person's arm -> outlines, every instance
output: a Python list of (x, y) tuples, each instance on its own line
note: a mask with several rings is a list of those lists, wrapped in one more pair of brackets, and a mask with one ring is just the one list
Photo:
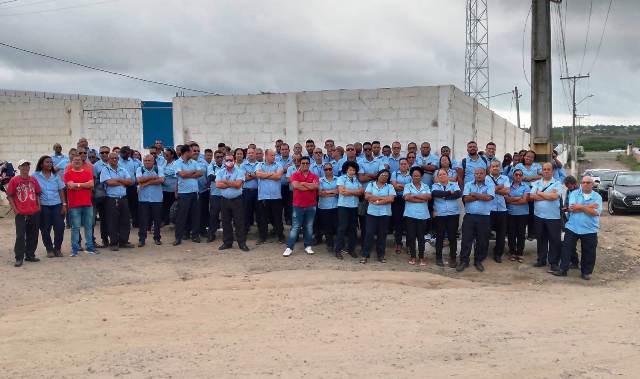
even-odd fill
[(233, 188), (238, 189), (242, 188), (243, 182), (243, 180), (242, 179), (239, 179), (235, 180), (231, 180), (225, 181), (225, 183), (227, 186), (227, 188)]
[(454, 200), (460, 198), (462, 195), (462, 191), (460, 190), (456, 190), (451, 192), (445, 197), (445, 200)]
[(65, 192), (62, 188), (58, 190), (60, 198), (62, 202), (62, 206), (61, 213), (62, 214), (66, 216), (67, 210), (67, 200), (65, 194)]

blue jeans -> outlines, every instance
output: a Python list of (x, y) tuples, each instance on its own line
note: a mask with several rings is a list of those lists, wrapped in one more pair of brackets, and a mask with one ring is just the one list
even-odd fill
[(292, 226), (287, 244), (288, 248), (293, 249), (300, 230), (304, 226), (303, 232), (304, 238), (304, 248), (312, 246), (313, 240), (313, 226), (316, 210), (316, 206), (306, 207), (295, 207), (294, 205), (292, 212)]
[(95, 247), (93, 243), (93, 225), (94, 219), (92, 206), (82, 206), (80, 207), (70, 208), (69, 213), (71, 221), (71, 235), (72, 239), (71, 244), (72, 252), (76, 254), (79, 249), (80, 245), (80, 226), (84, 228), (84, 233), (86, 248), (87, 251), (95, 251)]

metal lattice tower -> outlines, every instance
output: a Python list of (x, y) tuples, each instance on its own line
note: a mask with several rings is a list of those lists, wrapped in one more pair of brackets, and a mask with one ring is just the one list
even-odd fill
[(482, 104), (489, 107), (489, 66), (488, 43), (488, 21), (487, 0), (466, 0), (466, 39), (465, 62), (465, 94), (476, 99)]

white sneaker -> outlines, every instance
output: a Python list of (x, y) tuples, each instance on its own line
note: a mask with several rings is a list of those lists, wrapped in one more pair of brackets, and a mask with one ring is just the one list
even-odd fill
[(305, 252), (310, 255), (313, 255), (314, 253), (314, 251), (313, 251), (311, 246), (309, 246), (305, 248)]
[(424, 236), (425, 241), (427, 241), (431, 240), (431, 234), (425, 234), (425, 238)]
[(291, 255), (293, 252), (294, 251), (290, 248), (286, 248), (286, 249), (283, 254), (283, 256), (287, 257)]

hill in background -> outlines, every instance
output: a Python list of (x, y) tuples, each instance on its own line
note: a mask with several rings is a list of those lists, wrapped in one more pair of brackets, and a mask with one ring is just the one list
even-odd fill
[[(640, 125), (630, 125), (626, 126), (618, 125), (594, 125), (590, 126), (581, 126), (577, 127), (578, 139), (578, 144), (584, 147), (584, 151), (607, 151), (615, 149), (626, 149), (627, 144), (630, 142), (635, 146), (640, 146)], [(552, 140), (554, 144), (558, 144), (562, 143), (564, 130), (567, 143), (570, 139), (571, 133), (571, 126), (565, 126), (563, 127), (554, 127), (552, 130)]]

